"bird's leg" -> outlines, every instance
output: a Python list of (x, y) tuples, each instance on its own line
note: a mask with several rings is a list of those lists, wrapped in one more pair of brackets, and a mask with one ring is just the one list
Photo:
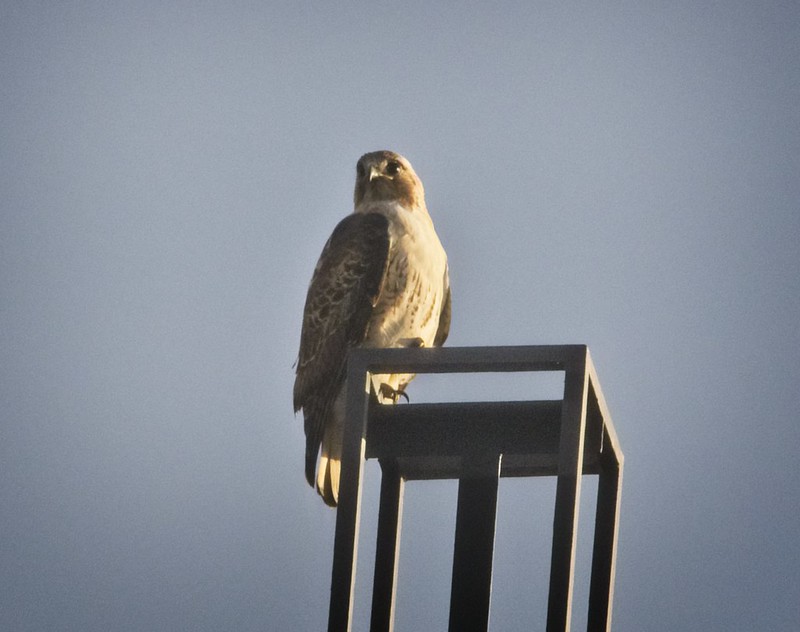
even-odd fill
[[(411, 401), (403, 388), (396, 389), (385, 383), (381, 383), (379, 389), (379, 393), (382, 399), (391, 401), (395, 405), (401, 397), (405, 399), (407, 403)], [(420, 337), (402, 339), (397, 342), (398, 346), (402, 348), (420, 348), (425, 347), (425, 341)]]
[(406, 399), (407, 404), (410, 400), (406, 392), (401, 389), (395, 389), (388, 384), (382, 382), (379, 388), (381, 397), (392, 401), (395, 405), (401, 396)]
[[(388, 384), (382, 383), (379, 388), (379, 393), (382, 398), (396, 404), (401, 397), (405, 399), (407, 403), (411, 402), (403, 387), (395, 389)], [(408, 338), (397, 340), (397, 346), (401, 348), (422, 348), (426, 346), (424, 340), (420, 337)]]

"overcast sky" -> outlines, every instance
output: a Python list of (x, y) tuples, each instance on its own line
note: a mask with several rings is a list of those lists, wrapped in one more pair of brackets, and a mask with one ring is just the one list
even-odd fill
[[(390, 148), (407, 156), (425, 184), (429, 209), (449, 256), (453, 288), (452, 346), (588, 343), (626, 456), (613, 629), (631, 631), (800, 630), (800, 422), (800, 9), (796, 2), (636, 2), (608, 3), (287, 3), (109, 2), (2, 3), (0, 18), (0, 628), (10, 630), (323, 630), (327, 615), (335, 515), (304, 482), (302, 422), (292, 415), (291, 392), (305, 291), (320, 250), (337, 221), (351, 211), (355, 163), (364, 152)], [(496, 631), (544, 629), (554, 484), (543, 479), (501, 482), (491, 624)], [(456, 483), (416, 483), (408, 486), (398, 589), (397, 632), (444, 630), (447, 619)], [(514, 382), (441, 380), (411, 384), (412, 402), (467, 392), (470, 397), (529, 396), (527, 376)], [(374, 512), (365, 509), (355, 621), (366, 630)], [(574, 628), (585, 620), (588, 541), (581, 531)], [(377, 471), (368, 467), (365, 500), (373, 509)], [(591, 521), (593, 482), (586, 480), (582, 518)]]

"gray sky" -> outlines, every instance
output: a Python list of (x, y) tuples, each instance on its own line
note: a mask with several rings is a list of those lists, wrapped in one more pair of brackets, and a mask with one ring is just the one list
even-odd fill
[[(355, 161), (364, 152), (386, 148), (406, 154), (425, 183), (429, 208), (450, 258), (454, 297), (451, 345), (588, 343), (627, 457), (614, 618), (617, 630), (797, 630), (800, 626), (800, 475), (797, 468), (800, 397), (800, 10), (794, 2), (636, 3), (593, 3), (357, 4), (235, 3), (5, 3), (0, 10), (0, 395), (0, 628), (12, 630), (322, 630), (326, 622), (334, 516), (304, 483), (302, 423), (291, 414), (291, 391), (304, 295), (316, 258), (335, 223), (351, 209)], [(502, 482), (491, 624), (495, 630), (543, 629), (554, 486), (549, 481)], [(397, 632), (445, 629), (456, 484), (408, 485), (398, 596)], [(501, 386), (489, 379), (466, 388), (452, 379), (411, 384), (412, 399), (435, 399), (444, 391), (491, 397)], [(574, 626), (585, 620), (586, 534), (582, 538)], [(361, 577), (368, 580), (374, 518), (366, 511)], [(367, 581), (359, 584), (355, 617), (363, 630), (369, 606)], [(365, 500), (374, 499), (377, 473), (368, 467)], [(526, 396), (527, 381), (505, 385), (517, 399)]]

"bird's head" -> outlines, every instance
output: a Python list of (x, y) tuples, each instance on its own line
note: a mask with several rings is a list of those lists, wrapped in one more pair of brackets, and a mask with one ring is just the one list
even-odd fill
[(362, 156), (357, 163), (354, 202), (356, 212), (368, 212), (373, 204), (384, 202), (397, 202), (409, 210), (421, 209), (425, 211), (424, 192), (423, 185), (409, 162), (403, 156), (386, 150), (368, 153)]

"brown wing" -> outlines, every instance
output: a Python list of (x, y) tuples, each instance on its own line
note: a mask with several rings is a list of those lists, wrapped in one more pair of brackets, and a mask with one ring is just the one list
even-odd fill
[(345, 378), (347, 350), (364, 340), (371, 315), (382, 287), (386, 271), (390, 244), (388, 220), (382, 214), (351, 214), (339, 223), (325, 246), (315, 269), (306, 298), (293, 398), (295, 411), (303, 408), (306, 439), (306, 476), (312, 487), (318, 450), (331, 408)]
[(449, 275), (446, 268), (444, 282), (445, 293), (441, 310), (438, 328), (433, 343), (434, 346), (440, 346), (444, 344), (449, 334), (451, 318), (451, 292), (449, 282)]

